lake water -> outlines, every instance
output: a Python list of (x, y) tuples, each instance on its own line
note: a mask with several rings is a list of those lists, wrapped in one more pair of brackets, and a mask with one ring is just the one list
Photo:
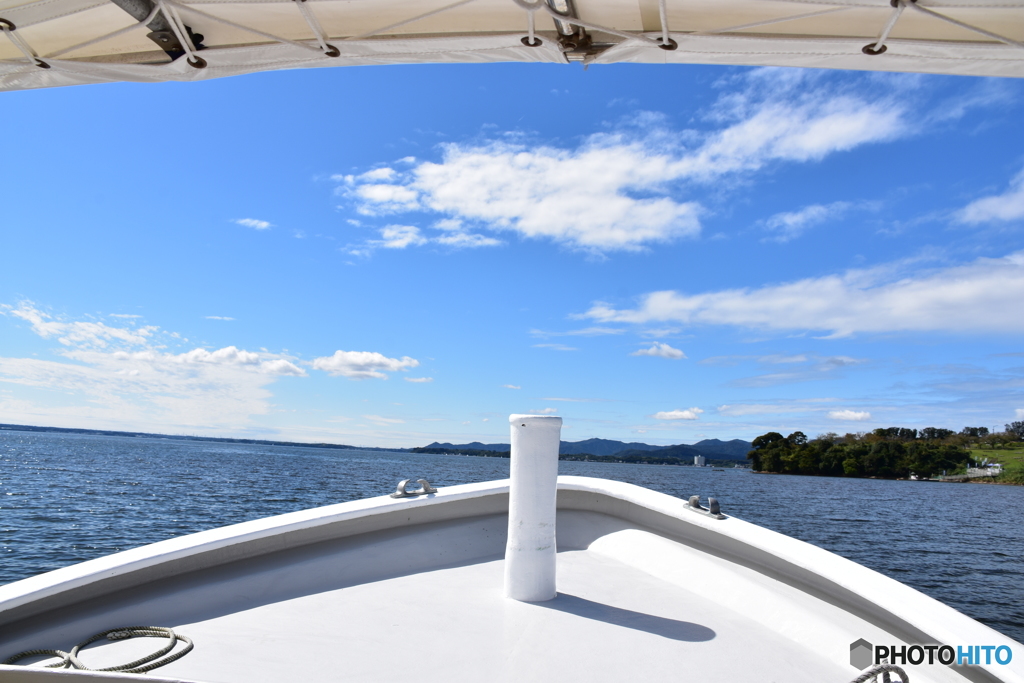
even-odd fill
[[(0, 584), (166, 538), (271, 515), (389, 493), (400, 479), (424, 477), (437, 486), (508, 478), (508, 459), (250, 445), (7, 431), (0, 431)], [(761, 475), (742, 470), (713, 471), (709, 468), (561, 462), (560, 473), (620, 480), (685, 498), (693, 494), (718, 497), (724, 512), (830, 550), (912, 586), (1007, 635), (1024, 643), (1024, 487)]]

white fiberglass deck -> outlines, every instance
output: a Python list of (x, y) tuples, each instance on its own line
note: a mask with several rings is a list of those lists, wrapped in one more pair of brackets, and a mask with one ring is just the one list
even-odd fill
[[(67, 648), (96, 632), (123, 625), (167, 625), (195, 640), (195, 650), (148, 677), (201, 681), (381, 681), (410, 675), (421, 681), (547, 681), (700, 680), (849, 682), (858, 672), (849, 663), (849, 643), (862, 637), (873, 643), (960, 642), (1020, 645), (907, 587), (822, 550), (732, 518), (717, 520), (686, 509), (683, 501), (618, 482), (564, 477), (559, 486), (557, 599), (543, 603), (523, 603), (503, 598), (502, 579), (507, 518), (507, 489), (504, 482), (451, 487), (430, 498), (360, 501), (196, 534), (62, 570), (0, 588), (0, 659), (27, 648)], [(1022, 680), (1016, 660), (1011, 666), (956, 669), (936, 665), (907, 667), (914, 682), (930, 681)], [(153, 640), (140, 639), (87, 648), (81, 659), (94, 668), (123, 662), (156, 648)], [(83, 674), (33, 674), (23, 667), (0, 667), (0, 679), (14, 683)]]

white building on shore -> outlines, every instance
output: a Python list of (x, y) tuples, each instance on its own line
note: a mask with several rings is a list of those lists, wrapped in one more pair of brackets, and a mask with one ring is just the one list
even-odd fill
[(694, 457), (694, 466), (700, 467), (704, 467), (706, 462), (705, 456), (698, 455)]

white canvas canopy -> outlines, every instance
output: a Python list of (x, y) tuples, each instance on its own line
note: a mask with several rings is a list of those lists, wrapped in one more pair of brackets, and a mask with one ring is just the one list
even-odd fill
[(544, 62), (768, 65), (989, 76), (1024, 77), (1024, 0), (619, 0), (133, 0), (0, 0), (0, 89), (9, 90), (116, 81), (190, 81), (268, 70), (329, 66), (425, 63)]

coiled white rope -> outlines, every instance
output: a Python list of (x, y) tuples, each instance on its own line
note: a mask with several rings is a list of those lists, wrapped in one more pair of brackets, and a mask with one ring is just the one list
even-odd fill
[(890, 683), (889, 672), (896, 673), (900, 678), (903, 683), (909, 683), (909, 678), (904, 670), (898, 666), (885, 663), (872, 667), (864, 671), (850, 683), (865, 683), (869, 680), (876, 679), (879, 674), (883, 674), (883, 683)]
[[(129, 626), (103, 631), (76, 645), (70, 653), (54, 649), (35, 649), (21, 652), (3, 661), (2, 664), (9, 665), (21, 659), (33, 656), (52, 656), (59, 657), (61, 661), (48, 665), (44, 668), (65, 668), (92, 671), (101, 671), (135, 673), (143, 673), (170, 663), (182, 657), (193, 649), (193, 643), (191, 639), (181, 634), (177, 634), (170, 628), (150, 626)], [(92, 669), (84, 665), (78, 657), (83, 647), (103, 638), (113, 641), (129, 639), (134, 637), (166, 637), (169, 641), (164, 647), (149, 655), (125, 664), (99, 669)], [(177, 652), (171, 653), (178, 641), (184, 642), (186, 646)]]

